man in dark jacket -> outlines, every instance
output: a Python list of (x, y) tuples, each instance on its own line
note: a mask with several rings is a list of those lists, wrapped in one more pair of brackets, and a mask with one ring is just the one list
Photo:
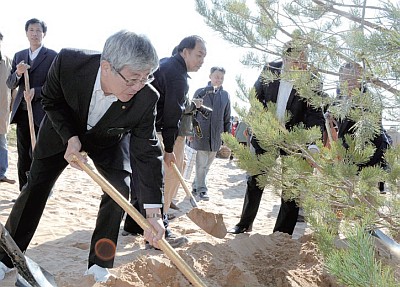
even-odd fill
[[(263, 72), (255, 83), (255, 89), (258, 100), (267, 108), (269, 103), (277, 103), (277, 115), (279, 119), (283, 120), (286, 111), (290, 113), (291, 117), (286, 124), (286, 128), (290, 130), (294, 126), (303, 123), (307, 129), (314, 126), (319, 126), (322, 133), (324, 125), (324, 121), (323, 112), (307, 103), (303, 98), (299, 96), (297, 90), (293, 87), (293, 83), (283, 79), (282, 75), (292, 70), (307, 70), (307, 52), (305, 47), (292, 47), (290, 41), (285, 48), (282, 61), (272, 62), (266, 65)], [(227, 232), (236, 234), (251, 231), (259, 206), (264, 187), (258, 187), (257, 178), (257, 174), (248, 178), (245, 198), (241, 218), (238, 224)], [(298, 218), (299, 208), (294, 200), (285, 200), (281, 197), (281, 205), (274, 229), (272, 230), (292, 234)], [(251, 143), (255, 150), (255, 154), (261, 154), (265, 152), (258, 143), (257, 139), (253, 136)], [(271, 82), (265, 79), (265, 72), (273, 73), (277, 78)]]
[[(102, 53), (73, 49), (63, 49), (56, 58), (49, 71), (48, 77), (42, 91), (42, 100), (46, 115), (40, 128), (27, 183), (23, 188), (12, 209), (5, 227), (23, 252), (27, 249), (41, 218), (49, 194), (58, 177), (68, 165), (80, 169), (73, 157), (77, 157), (84, 162), (88, 160), (79, 152), (86, 151), (101, 175), (127, 199), (129, 195), (129, 190), (131, 166), (135, 167), (139, 193), (147, 219), (157, 234), (148, 230), (144, 232), (145, 239), (157, 247), (158, 241), (164, 236), (165, 230), (161, 218), (162, 196), (162, 152), (156, 134), (154, 125), (158, 93), (150, 84), (154, 70), (158, 67), (158, 59), (155, 49), (145, 36), (126, 31), (120, 31), (109, 37), (106, 42)], [(105, 192), (102, 197), (90, 247), (87, 274), (93, 274), (97, 282), (106, 282), (111, 275), (107, 268), (113, 268), (114, 258), (105, 258), (95, 251), (96, 243), (106, 238), (117, 244), (119, 229), (124, 210)], [(0, 279), (12, 264), (10, 259), (0, 248)], [(126, 136), (130, 131), (130, 138)]]
[(27, 21), (25, 25), (26, 35), (30, 44), (29, 48), (16, 53), (12, 62), (12, 69), (7, 81), (7, 86), (11, 89), (19, 88), (13, 105), (10, 123), (15, 123), (16, 125), (18, 160), (17, 164), (18, 170), (19, 187), (20, 192), (27, 181), (27, 176), (32, 160), (32, 154), (31, 137), (28, 117), (27, 104), (24, 97), (25, 86), (24, 73), (28, 73), (31, 91), (30, 95), (31, 99), (35, 133), (37, 134), (40, 124), (44, 116), (44, 111), (41, 102), (41, 89), (46, 79), (47, 73), (57, 53), (54, 51), (43, 46), (43, 39), (46, 35), (47, 29), (47, 25), (42, 21), (34, 18)]
[[(347, 62), (340, 67), (339, 72), (340, 93), (339, 97), (344, 101), (355, 95), (361, 91), (365, 94), (368, 91), (362, 81), (363, 69), (358, 63), (352, 62)], [(386, 163), (384, 159), (384, 153), (390, 145), (390, 140), (383, 128), (382, 123), (380, 123), (380, 129), (374, 136), (371, 143), (375, 147), (375, 151), (368, 161), (362, 164), (358, 164), (359, 170), (365, 167), (377, 165), (385, 169), (386, 168)], [(354, 136), (356, 129), (355, 130), (356, 122), (349, 117), (347, 117), (341, 120), (338, 120), (338, 138), (342, 140), (344, 148), (348, 148), (345, 138), (345, 135), (349, 135)], [(378, 187), (381, 193), (385, 193), (384, 182), (380, 182)], [(381, 114), (380, 118), (382, 118)]]
[[(157, 104), (157, 110), (156, 129), (159, 137), (162, 141), (164, 154), (164, 210), (163, 208), (165, 226), (168, 227), (168, 223), (167, 212), (170, 206), (171, 200), (176, 193), (180, 184), (179, 179), (172, 168), (171, 163), (175, 163), (181, 173), (183, 168), (185, 136), (178, 136), (181, 117), (185, 108), (185, 103), (189, 87), (187, 81), (189, 77), (188, 72), (196, 72), (202, 67), (206, 53), (205, 41), (200, 37), (195, 35), (184, 38), (175, 49), (172, 56), (161, 60), (159, 68), (154, 74), (155, 79), (153, 84), (160, 94), (160, 98)], [(143, 232), (128, 215), (125, 222), (124, 230), (133, 234)], [(185, 241), (181, 240), (175, 240), (175, 236), (167, 227), (166, 234), (166, 238), (172, 246), (176, 247)], [(197, 101), (195, 106), (200, 106), (201, 102)], [(185, 239), (182, 236), (178, 239)]]

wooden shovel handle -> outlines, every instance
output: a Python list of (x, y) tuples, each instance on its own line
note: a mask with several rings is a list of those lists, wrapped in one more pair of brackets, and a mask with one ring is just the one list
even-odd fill
[(190, 201), (192, 205), (192, 207), (198, 207), (196, 200), (192, 194), (187, 186), (185, 181), (178, 168), (175, 164), (174, 162), (171, 162), (172, 167), (174, 170), (179, 179), (182, 186), (187, 195), (190, 199)]
[[(153, 227), (142, 215), (138, 210), (131, 205), (129, 201), (120, 194), (106, 179), (96, 172), (94, 170), (88, 163), (84, 163), (74, 156), (73, 160), (101, 187), (103, 191), (107, 193), (115, 202), (136, 221), (143, 230), (151, 229), (155, 235), (156, 233)], [(191, 283), (195, 286), (206, 286), (190, 267), (171, 246), (163, 237), (158, 243), (161, 249), (170, 259)]]
[[(24, 99), (26, 100), (28, 116), (29, 125), (31, 141), (32, 148), (32, 152), (36, 144), (36, 137), (34, 125), (33, 114), (31, 100), (28, 100)], [(30, 93), (30, 89), (29, 78), (28, 70), (26, 70), (25, 74), (24, 72), (25, 87), (25, 91), (28, 93)]]

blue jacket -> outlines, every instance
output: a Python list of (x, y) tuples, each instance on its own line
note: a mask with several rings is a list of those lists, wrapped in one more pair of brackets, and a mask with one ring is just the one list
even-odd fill
[[(230, 123), (231, 112), (230, 97), (227, 91), (223, 90), (222, 86), (215, 92), (211, 92), (207, 93), (202, 97), (201, 94), (205, 89), (205, 88), (198, 89), (194, 94), (193, 98), (203, 98), (203, 105), (212, 108), (212, 111), (208, 118), (205, 118), (200, 112), (196, 112), (195, 117), (199, 123), (204, 137), (200, 138), (195, 135), (191, 147), (197, 150), (208, 151), (219, 151), (222, 142), (221, 137), (221, 133), (226, 132), (230, 133), (231, 129), (231, 121)], [(206, 88), (211, 87), (210, 82)]]

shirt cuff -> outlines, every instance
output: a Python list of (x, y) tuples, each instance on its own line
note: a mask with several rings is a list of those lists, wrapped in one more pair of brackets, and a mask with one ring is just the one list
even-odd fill
[(144, 209), (153, 208), (161, 208), (162, 206), (162, 204), (143, 204)]

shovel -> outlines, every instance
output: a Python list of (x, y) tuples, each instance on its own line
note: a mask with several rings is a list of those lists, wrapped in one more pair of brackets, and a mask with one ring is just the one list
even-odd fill
[(35, 262), (28, 257), (23, 254), (4, 226), (0, 222), (0, 246), (8, 255), (12, 259), (13, 264), (17, 269), (19, 275), (15, 286), (24, 287), (57, 287), (54, 277), (48, 272), (42, 268)]
[[(29, 125), (31, 140), (32, 152), (36, 144), (36, 137), (34, 124), (32, 107), (31, 100), (32, 99), (27, 99), (25, 96), (25, 99), (27, 106), (28, 117)], [(31, 93), (30, 92), (29, 75), (27, 69), (26, 72), (24, 74), (25, 86), (25, 90), (27, 93)], [(27, 67), (28, 70), (29, 68), (30, 68), (28, 64)]]
[[(129, 201), (120, 194), (106, 179), (96, 172), (93, 169), (88, 163), (84, 163), (75, 157), (74, 156), (74, 161), (101, 187), (103, 191), (107, 193), (122, 209), (134, 219), (143, 230), (152, 229), (154, 234), (155, 231), (150, 223), (131, 205)], [(195, 286), (201, 286), (206, 287), (206, 286), (190, 267), (171, 246), (163, 237), (158, 243), (160, 248), (170, 259), (190, 282)]]
[(223, 239), (227, 235), (227, 230), (223, 220), (223, 214), (216, 214), (209, 212), (207, 212), (199, 208), (198, 207), (196, 200), (192, 194), (187, 186), (185, 181), (176, 165), (172, 162), (172, 166), (175, 172), (179, 179), (181, 184), (187, 195), (190, 199), (190, 202), (193, 208), (186, 215), (198, 226), (206, 232), (211, 235), (217, 238)]
[(395, 240), (388, 236), (383, 232), (379, 229), (374, 229), (370, 231), (370, 233), (371, 235), (381, 240), (381, 241), (391, 252), (397, 259), (400, 259), (400, 244), (395, 241)]

